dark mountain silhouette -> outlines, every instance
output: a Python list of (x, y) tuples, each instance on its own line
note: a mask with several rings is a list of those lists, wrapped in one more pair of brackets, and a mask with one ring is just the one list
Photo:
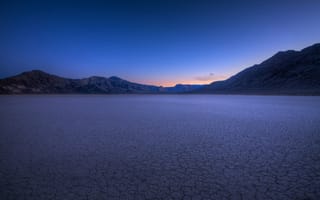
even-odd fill
[(279, 52), (270, 58), (258, 65), (255, 65), (244, 70), (226, 80), (214, 82), (200, 89), (193, 91), (197, 93), (235, 94), (280, 94), (303, 95), (320, 95), (320, 44), (316, 44), (299, 51), (295, 51), (291, 50), (287, 51)]
[(175, 86), (171, 87), (162, 87), (161, 86), (160, 91), (164, 92), (173, 93), (180, 93), (189, 92), (204, 87), (204, 85), (190, 84), (176, 84)]
[(25, 72), (21, 74), (11, 77), (0, 80), (0, 94), (31, 94), (35, 93), (42, 94), (64, 94), (72, 93), (95, 94), (113, 94), (136, 93), (171, 93), (190, 92), (188, 91), (201, 87), (198, 85), (195, 86), (191, 85), (178, 85), (174, 87), (162, 87), (147, 85), (140, 84), (127, 81), (122, 79), (118, 77), (113, 76), (109, 78), (94, 76), (88, 78), (78, 79), (74, 79), (64, 78), (54, 75), (49, 74), (45, 72), (38, 70), (32, 70), (34, 71)]

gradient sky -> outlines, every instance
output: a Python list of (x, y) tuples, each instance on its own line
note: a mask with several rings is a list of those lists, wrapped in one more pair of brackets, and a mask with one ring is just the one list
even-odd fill
[(299, 50), (307, 46), (320, 42), (320, 0), (268, 0), (264, 1), (256, 0), (239, 1), (223, 0), (218, 1), (186, 0), (154, 0), (136, 1), (132, 0), (96, 1), (63, 1), (57, 0), (29, 1), (1, 0), (0, 5), (0, 78), (17, 74), (23, 71), (38, 69), (65, 77), (80, 78), (96, 75), (109, 77), (115, 75), (131, 81), (166, 86), (178, 83), (206, 83), (225, 78), (245, 68), (258, 63), (271, 56), (280, 50), (294, 49)]

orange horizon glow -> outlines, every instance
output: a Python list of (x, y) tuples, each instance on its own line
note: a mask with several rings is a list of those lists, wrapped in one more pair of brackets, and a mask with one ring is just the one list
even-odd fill
[(223, 76), (209, 80), (203, 81), (201, 81), (193, 79), (180, 79), (172, 81), (170, 80), (161, 80), (163, 81), (157, 80), (134, 80), (131, 82), (137, 82), (135, 83), (150, 85), (168, 87), (172, 87), (178, 84), (203, 85), (212, 83), (212, 82), (224, 80), (228, 78), (230, 76)]

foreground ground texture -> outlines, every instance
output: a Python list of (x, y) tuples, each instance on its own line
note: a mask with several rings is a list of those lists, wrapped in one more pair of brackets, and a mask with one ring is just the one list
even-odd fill
[(0, 200), (33, 199), (150, 199), (265, 199), (315, 200), (320, 199), (320, 97), (255, 96), (191, 95), (150, 95), (86, 96), (74, 95), (58, 96), (0, 96)]

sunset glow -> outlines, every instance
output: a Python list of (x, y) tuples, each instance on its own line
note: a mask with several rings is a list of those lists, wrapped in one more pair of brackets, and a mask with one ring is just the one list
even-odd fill
[(179, 83), (191, 84), (205, 84), (224, 79), (275, 54), (279, 50), (295, 49), (299, 50), (320, 40), (319, 1), (306, 0), (302, 5), (296, 1), (191, 1), (128, 1), (79, 1), (75, 7), (73, 1), (13, 1), (2, 1), (0, 5), (0, 53), (0, 78), (14, 75), (24, 71), (38, 69), (65, 77), (80, 78), (96, 75), (108, 77), (117, 76), (128, 80), (142, 83), (169, 86)]

